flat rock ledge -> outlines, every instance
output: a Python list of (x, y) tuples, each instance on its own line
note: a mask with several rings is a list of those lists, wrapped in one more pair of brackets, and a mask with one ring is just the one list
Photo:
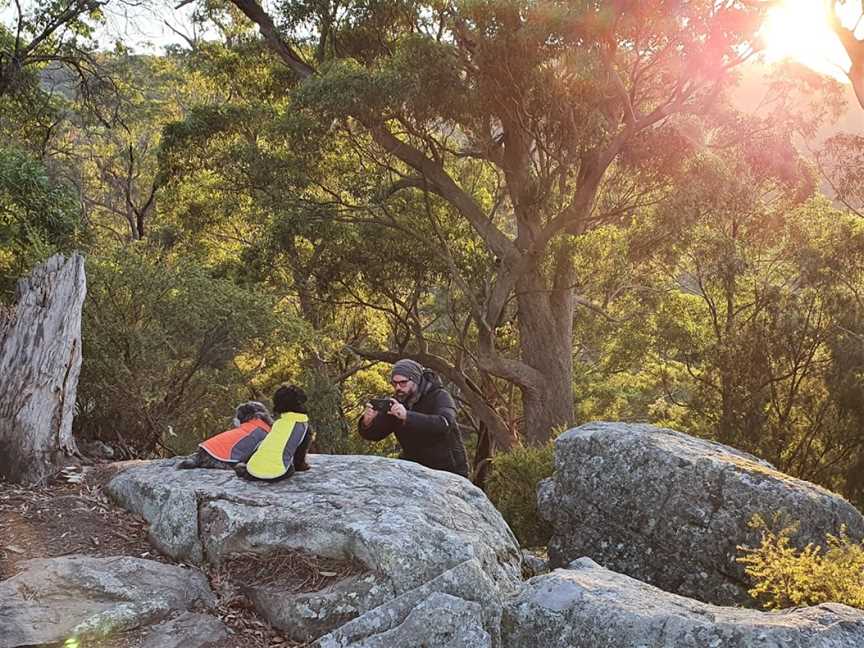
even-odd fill
[(825, 604), (813, 607), (777, 612), (762, 612), (748, 609), (714, 606), (665, 592), (652, 586), (601, 567), (587, 557), (571, 563), (570, 569), (557, 569), (552, 573), (531, 579), (519, 595), (505, 604), (502, 625), (503, 645), (509, 648), (597, 648), (604, 646), (623, 648), (858, 648), (864, 645), (864, 612), (839, 604)]
[(560, 567), (585, 555), (606, 567), (677, 594), (720, 605), (752, 605), (743, 566), (736, 561), (739, 545), (758, 546), (759, 533), (747, 525), (756, 513), (769, 520), (777, 512), (800, 525), (792, 540), (800, 548), (809, 543), (824, 544), (826, 533), (837, 534), (844, 525), (853, 539), (864, 538), (864, 517), (844, 499), (820, 487), (775, 471), (770, 465), (736, 449), (653, 426), (616, 423), (591, 423), (565, 432), (556, 440), (555, 475), (539, 485), (538, 511), (554, 527), (549, 547), (550, 567)]
[(427, 583), (369, 611), (319, 639), (312, 648), (389, 648), (395, 646), (422, 646), (426, 648), (495, 648), (502, 646), (500, 633), (502, 602), (495, 588), (476, 560), (469, 560), (451, 569)]
[(0, 648), (52, 644), (78, 638), (98, 638), (167, 620), (176, 614), (194, 610), (205, 610), (213, 607), (216, 599), (204, 575), (197, 569), (168, 565), (148, 560), (127, 557), (99, 558), (84, 556), (68, 556), (59, 558), (29, 560), (24, 562), (18, 574), (0, 582)]
[(251, 585), (250, 594), (259, 612), (293, 639), (309, 642), (469, 561), (485, 576), (482, 582), (495, 596), (514, 592), (521, 584), (519, 546), (511, 531), (483, 492), (461, 477), (403, 461), (367, 456), (309, 455), (312, 469), (275, 484), (244, 481), (226, 470), (175, 470), (175, 460), (127, 463), (107, 484), (106, 491), (121, 507), (143, 516), (149, 523), (150, 541), (161, 551), (180, 561), (218, 564), (235, 555), (251, 552), (264, 555), (281, 550), (299, 550), (327, 558), (358, 561), (368, 569), (365, 577), (350, 577), (319, 592), (290, 592), (280, 590), (278, 583), (262, 587)]
[(185, 612), (152, 628), (142, 643), (141, 648), (227, 648), (230, 644), (230, 637), (228, 629), (222, 621), (214, 616), (199, 613)]
[(307, 643), (336, 627), (393, 598), (393, 591), (388, 585), (379, 583), (375, 574), (368, 573), (344, 578), (320, 590), (299, 593), (279, 585), (269, 586), (254, 586), (246, 588), (246, 593), (260, 614), (292, 641)]

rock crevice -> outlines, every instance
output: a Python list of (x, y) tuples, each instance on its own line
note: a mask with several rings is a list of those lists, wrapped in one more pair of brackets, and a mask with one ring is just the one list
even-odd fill
[(261, 611), (283, 628), (297, 626), (296, 640), (310, 640), (373, 608), (428, 583), (466, 561), (473, 561), (487, 577), (487, 586), (500, 591), (514, 591), (521, 585), (520, 552), (513, 534), (483, 493), (463, 478), (407, 462), (371, 457), (310, 455), (312, 469), (279, 483), (261, 484), (242, 480), (223, 470), (174, 470), (173, 461), (132, 463), (110, 481), (106, 490), (124, 508), (142, 515), (150, 524), (151, 541), (174, 559), (219, 564), (233, 556), (252, 552), (263, 555), (280, 550), (297, 550), (327, 558), (355, 561), (367, 566), (374, 585), (355, 579), (321, 592), (278, 594), (278, 587), (257, 588), (252, 596)]

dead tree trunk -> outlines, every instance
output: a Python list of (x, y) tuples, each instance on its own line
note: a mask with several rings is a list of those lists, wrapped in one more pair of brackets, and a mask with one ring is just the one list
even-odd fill
[(17, 303), (7, 311), (0, 321), (0, 479), (12, 482), (33, 484), (42, 482), (54, 472), (62, 456), (77, 453), (72, 433), (72, 422), (82, 358), (81, 347), (81, 317), (86, 288), (83, 257), (74, 253), (69, 260), (57, 254), (33, 270), (30, 278), (20, 279), (17, 288)]

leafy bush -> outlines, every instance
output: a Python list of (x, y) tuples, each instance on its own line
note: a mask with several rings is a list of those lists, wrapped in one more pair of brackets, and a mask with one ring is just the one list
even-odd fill
[(74, 245), (80, 226), (80, 208), (76, 194), (71, 188), (54, 181), (43, 164), (19, 150), (0, 147), (0, 300), (9, 300), (14, 292), (14, 285), (18, 278), (29, 273), (32, 267), (57, 251), (66, 251)]
[(552, 475), (554, 468), (554, 441), (540, 446), (524, 446), (516, 447), (506, 452), (498, 452), (492, 460), (492, 465), (486, 484), (486, 492), (492, 502), (501, 513), (523, 547), (537, 547), (546, 545), (551, 535), (551, 527), (539, 517), (537, 509), (537, 488), (540, 481)]
[[(131, 455), (152, 453), (162, 449), (171, 453), (191, 450), (201, 439), (227, 428), (236, 404), (257, 395), (251, 386), (258, 372), (278, 354), (278, 343), (292, 327), (277, 311), (268, 295), (209, 275), (199, 264), (169, 257), (135, 243), (107, 258), (88, 258), (88, 296), (85, 303), (83, 329), (84, 358), (78, 396), (77, 435), (115, 443)], [(242, 353), (260, 358), (256, 365), (242, 367), (236, 359)], [(269, 385), (260, 391), (269, 395)]]
[(848, 537), (844, 528), (839, 536), (827, 535), (826, 540), (827, 549), (809, 543), (802, 551), (791, 545), (791, 538), (797, 529), (797, 524), (787, 525), (778, 531), (772, 530), (761, 517), (755, 516), (750, 524), (761, 531), (761, 542), (758, 548), (738, 547), (746, 554), (737, 560), (746, 566), (745, 571), (753, 579), (754, 587), (748, 591), (766, 609), (777, 609), (803, 605), (814, 605), (830, 601), (837, 602), (864, 609), (864, 546)]
[(342, 394), (339, 386), (322, 373), (314, 370), (303, 371), (301, 382), (309, 398), (307, 405), (315, 434), (316, 452), (331, 454), (364, 454), (370, 451), (369, 444), (360, 438), (355, 429), (357, 420), (347, 421), (342, 409)]

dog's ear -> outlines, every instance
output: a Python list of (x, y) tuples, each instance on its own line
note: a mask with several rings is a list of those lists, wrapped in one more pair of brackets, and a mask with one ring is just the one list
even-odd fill
[(242, 403), (235, 408), (235, 414), (234, 419), (237, 423), (236, 424), (238, 425), (246, 422), (249, 413), (249, 409), (246, 403)]
[(250, 408), (252, 412), (256, 414), (260, 413), (269, 414), (269, 411), (265, 405), (259, 401), (249, 401), (247, 404)]
[(263, 414), (270, 415), (267, 409), (262, 403), (255, 401), (250, 401), (239, 404), (236, 408), (234, 421), (238, 421), (234, 425), (236, 426), (258, 417)]
[(291, 388), (294, 392), (295, 398), (297, 403), (300, 404), (306, 403), (308, 399), (306, 393), (300, 388), (295, 386)]

